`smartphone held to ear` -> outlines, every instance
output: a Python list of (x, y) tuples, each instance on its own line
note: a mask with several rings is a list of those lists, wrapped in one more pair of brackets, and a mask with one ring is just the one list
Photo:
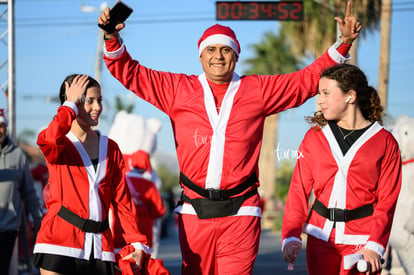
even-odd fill
[(110, 11), (110, 14), (109, 23), (104, 25), (103, 24), (99, 24), (97, 25), (108, 33), (112, 33), (115, 32), (115, 26), (118, 24), (125, 22), (126, 19), (130, 16), (133, 11), (132, 8), (131, 8), (124, 3), (120, 1), (118, 1), (113, 7)]

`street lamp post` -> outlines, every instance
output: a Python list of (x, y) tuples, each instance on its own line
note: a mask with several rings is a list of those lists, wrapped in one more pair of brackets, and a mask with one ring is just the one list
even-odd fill
[[(101, 82), (102, 63), (103, 45), (103, 33), (102, 29), (98, 28), (98, 37), (97, 52), (96, 61), (95, 74), (95, 78), (100, 84)], [(107, 3), (106, 2), (102, 2), (100, 8), (98, 8), (91, 6), (86, 6), (82, 4), (80, 8), (81, 12), (103, 12), (106, 7), (107, 7)]]

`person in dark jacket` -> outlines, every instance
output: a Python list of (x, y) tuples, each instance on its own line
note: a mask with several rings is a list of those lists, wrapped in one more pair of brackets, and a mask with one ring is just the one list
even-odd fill
[(22, 220), (23, 207), (25, 207), (33, 219), (35, 233), (39, 227), (42, 217), (42, 210), (39, 197), (37, 196), (26, 156), (20, 148), (14, 144), (10, 137), (7, 136), (7, 131), (8, 121), (5, 115), (4, 109), (0, 109), (0, 248), (0, 274), (9, 274), (10, 263), (15, 243)]

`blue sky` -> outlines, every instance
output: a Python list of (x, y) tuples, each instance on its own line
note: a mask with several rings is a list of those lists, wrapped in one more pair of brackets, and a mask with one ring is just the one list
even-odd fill
[[(37, 132), (48, 124), (55, 113), (58, 106), (57, 102), (47, 102), (48, 98), (57, 96), (60, 84), (66, 75), (73, 73), (84, 73), (95, 76), (98, 36), (97, 18), (100, 12), (81, 12), (81, 4), (99, 9), (103, 1), (88, 0), (15, 0), (16, 44), (16, 123), (17, 135), (26, 128)], [(198, 59), (197, 42), (203, 31), (211, 25), (217, 23), (215, 19), (215, 1), (207, 0), (154, 0), (150, 1), (124, 0), (134, 11), (121, 34), (131, 55), (145, 65), (154, 69), (191, 74), (200, 74), (202, 70)], [(414, 117), (414, 86), (412, 82), (414, 75), (414, 33), (412, 27), (412, 19), (414, 15), (414, 1), (393, 0), (394, 12), (392, 16), (391, 47), (388, 106), (389, 114), (395, 118), (403, 114)], [(163, 124), (158, 140), (158, 153), (175, 155), (174, 143), (169, 118), (152, 106), (132, 95), (121, 86), (103, 67), (101, 81), (105, 105), (104, 115), (99, 126), (103, 133), (108, 133), (114, 115), (113, 104), (116, 95), (120, 95), (123, 100), (132, 100), (135, 104), (134, 112), (147, 118), (152, 117), (159, 117)], [(310, 114), (315, 110), (315, 102), (313, 98), (301, 107), (283, 112), (281, 116), (278, 140), (280, 150), (296, 150), (308, 126), (303, 117)], [(236, 72), (243, 74), (243, 60), (252, 57), (252, 45), (260, 42), (265, 32), (278, 30), (278, 21), (220, 21), (219, 23), (233, 28), (241, 45), (242, 51)], [(372, 86), (377, 88), (380, 38), (378, 32), (360, 38), (358, 57), (360, 67), (365, 71)], [(0, 44), (1, 64), (7, 48)], [(0, 108), (7, 104), (5, 97), (0, 94)], [(112, 7), (116, 0), (107, 0), (107, 5)], [(0, 28), (6, 29), (5, 23), (0, 23)]]

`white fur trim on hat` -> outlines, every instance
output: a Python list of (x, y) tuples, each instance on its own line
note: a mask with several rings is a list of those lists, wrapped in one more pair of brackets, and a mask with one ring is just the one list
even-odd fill
[(8, 124), (8, 121), (5, 115), (4, 110), (5, 109), (0, 109), (0, 123), (4, 123), (7, 127)]
[(226, 35), (220, 34), (215, 34), (217, 35), (213, 35), (209, 36), (204, 40), (200, 43), (199, 50), (200, 57), (203, 50), (203, 49), (210, 45), (217, 44), (222, 44), (231, 47), (238, 57), (239, 53), (239, 52), (237, 44), (232, 38)]

